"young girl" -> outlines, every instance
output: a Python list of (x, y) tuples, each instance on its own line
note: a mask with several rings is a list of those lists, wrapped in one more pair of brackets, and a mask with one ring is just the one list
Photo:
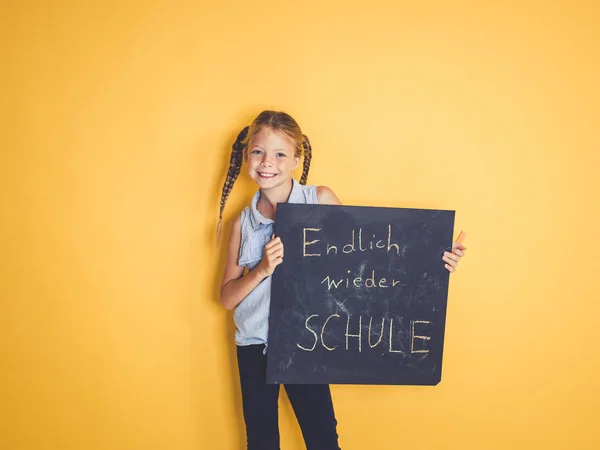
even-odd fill
[[(306, 186), (312, 151), (309, 140), (292, 117), (283, 112), (263, 111), (251, 124), (240, 132), (232, 148), (230, 167), (223, 187), (219, 219), (219, 233), (225, 203), (241, 168), (243, 159), (247, 162), (249, 175), (260, 187), (250, 203), (234, 221), (229, 243), (227, 259), (221, 286), (221, 302), (228, 309), (235, 309), (237, 356), (241, 385), (243, 410), (246, 427), (248, 450), (279, 450), (278, 407), (279, 384), (266, 385), (266, 356), (270, 299), (271, 275), (284, 258), (284, 247), (279, 238), (272, 235), (277, 203), (341, 204), (332, 190), (324, 186)], [(339, 450), (335, 417), (329, 385), (284, 385), (302, 431), (307, 450)], [(453, 251), (444, 253), (445, 266), (450, 272), (454, 271), (465, 249), (461, 244), (453, 243)], [(303, 170), (300, 182), (292, 178), (292, 173), (298, 166), (302, 155), (304, 155)]]

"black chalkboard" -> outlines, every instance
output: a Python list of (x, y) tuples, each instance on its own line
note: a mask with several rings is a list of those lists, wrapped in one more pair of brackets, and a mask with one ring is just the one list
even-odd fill
[(278, 203), (276, 218), (276, 233), (284, 244), (284, 261), (273, 273), (267, 358), (267, 383), (308, 384), (380, 384), (435, 385), (440, 383), (449, 275), (442, 259), (443, 251), (451, 249), (455, 211), (418, 209), (298, 204)]

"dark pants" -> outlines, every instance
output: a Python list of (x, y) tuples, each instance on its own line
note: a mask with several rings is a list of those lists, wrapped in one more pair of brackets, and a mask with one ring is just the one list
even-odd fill
[[(265, 346), (261, 345), (237, 346), (237, 353), (242, 393), (243, 410), (246, 427), (248, 450), (280, 450), (280, 439), (278, 423), (278, 406), (279, 384), (266, 384), (266, 355), (262, 355)], [(284, 385), (303, 435), (307, 450), (339, 450), (336, 428), (337, 422), (335, 418), (329, 385)]]

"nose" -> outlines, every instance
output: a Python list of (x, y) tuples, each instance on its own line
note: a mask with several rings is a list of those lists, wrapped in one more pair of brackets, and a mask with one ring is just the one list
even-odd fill
[(271, 166), (272, 164), (271, 158), (266, 154), (264, 154), (264, 155), (261, 162), (261, 166), (264, 167)]

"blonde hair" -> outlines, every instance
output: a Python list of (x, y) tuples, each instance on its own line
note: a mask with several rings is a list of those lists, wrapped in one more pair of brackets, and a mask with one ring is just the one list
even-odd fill
[(301, 129), (297, 122), (288, 114), (284, 112), (267, 110), (260, 113), (253, 121), (250, 126), (246, 126), (238, 135), (233, 145), (230, 160), (230, 164), (222, 190), (219, 215), (219, 220), (217, 233), (220, 240), (222, 224), (222, 218), (225, 205), (234, 184), (240, 172), (246, 150), (253, 137), (266, 128), (270, 128), (274, 131), (282, 134), (291, 140), (295, 145), (295, 157), (300, 157), (304, 156), (302, 177), (301, 175), (300, 184), (305, 185), (307, 180), (308, 173), (312, 156), (312, 149), (308, 137), (302, 133)]

